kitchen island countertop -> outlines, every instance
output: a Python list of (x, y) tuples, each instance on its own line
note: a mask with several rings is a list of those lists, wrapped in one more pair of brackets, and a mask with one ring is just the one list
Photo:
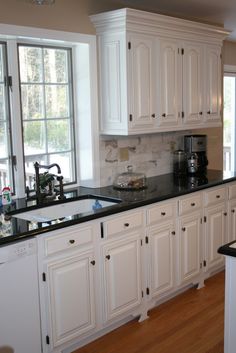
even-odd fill
[[(177, 197), (208, 188), (216, 186), (236, 180), (236, 172), (226, 173), (221, 171), (209, 170), (206, 175), (199, 177), (188, 176), (179, 178), (172, 174), (168, 174), (147, 178), (147, 188), (140, 190), (134, 191), (116, 190), (111, 186), (96, 188), (79, 187), (65, 193), (66, 197), (66, 202), (78, 199), (80, 196), (89, 195), (94, 195), (98, 197), (106, 197), (120, 200), (120, 202), (108, 208), (92, 210), (90, 212), (82, 213), (72, 216), (47, 222), (31, 222), (13, 217), (5, 217), (5, 214), (9, 213), (25, 212), (29, 210), (37, 208), (35, 202), (24, 199), (15, 199), (11, 205), (1, 207), (0, 222), (0, 246), (11, 242), (20, 240), (53, 230), (72, 225), (96, 219), (150, 204)], [(64, 201), (55, 201), (47, 204), (47, 206)]]

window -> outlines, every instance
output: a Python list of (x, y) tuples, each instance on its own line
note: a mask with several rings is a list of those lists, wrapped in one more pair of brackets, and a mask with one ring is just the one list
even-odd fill
[(224, 118), (224, 123), (223, 144), (224, 170), (226, 172), (235, 170), (235, 135), (236, 103), (236, 73), (230, 72), (229, 73), (225, 72), (224, 77), (224, 110), (223, 114)]
[(96, 36), (41, 29), (30, 27), (12, 26), (0, 24), (0, 193), (4, 186), (10, 185), (16, 197), (24, 197), (27, 185), (31, 190), (34, 185), (34, 171), (33, 164), (37, 161), (42, 164), (58, 163), (61, 168), (66, 188), (80, 185), (94, 187), (100, 186), (99, 144), (97, 98)]
[(75, 159), (73, 127), (74, 126), (73, 113), (71, 55), (71, 49), (66, 48), (34, 46), (19, 44), (18, 51), (20, 78), (21, 104), (21, 112), (23, 127), (23, 139), (25, 166), (26, 186), (33, 190), (34, 178), (34, 169), (33, 165), (36, 160), (41, 164), (45, 165), (56, 163), (60, 165), (62, 174), (64, 178), (64, 183), (72, 183), (76, 181), (75, 170)]
[(10, 119), (9, 106), (8, 83), (5, 77), (8, 77), (7, 68), (6, 43), (0, 43), (0, 189), (7, 185), (13, 185), (13, 166), (11, 162), (12, 152), (11, 140)]

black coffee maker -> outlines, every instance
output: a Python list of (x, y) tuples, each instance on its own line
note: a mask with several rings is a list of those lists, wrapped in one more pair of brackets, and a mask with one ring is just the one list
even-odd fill
[(206, 173), (208, 162), (206, 154), (207, 144), (207, 136), (205, 135), (185, 135), (184, 138), (184, 149), (186, 154), (187, 162), (187, 170), (188, 174), (197, 175), (203, 175)]

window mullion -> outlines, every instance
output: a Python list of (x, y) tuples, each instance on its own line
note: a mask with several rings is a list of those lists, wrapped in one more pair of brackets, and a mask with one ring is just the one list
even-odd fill
[(8, 67), (9, 75), (12, 76), (12, 90), (10, 94), (11, 119), (12, 133), (12, 139), (13, 153), (16, 157), (17, 161), (17, 166), (14, 171), (15, 181), (16, 196), (20, 198), (25, 196), (25, 181), (24, 168), (23, 145), (23, 131), (21, 121), (21, 106), (19, 84), (18, 60), (17, 49), (17, 44), (15, 40), (7, 40)]

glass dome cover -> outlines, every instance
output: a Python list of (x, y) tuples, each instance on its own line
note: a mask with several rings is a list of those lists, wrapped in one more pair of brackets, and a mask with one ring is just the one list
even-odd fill
[(141, 173), (133, 172), (133, 167), (129, 165), (128, 167), (127, 165), (127, 172), (122, 173), (117, 175), (115, 179), (113, 184), (114, 188), (118, 189), (129, 190), (137, 190), (146, 188), (146, 177), (144, 173)]

